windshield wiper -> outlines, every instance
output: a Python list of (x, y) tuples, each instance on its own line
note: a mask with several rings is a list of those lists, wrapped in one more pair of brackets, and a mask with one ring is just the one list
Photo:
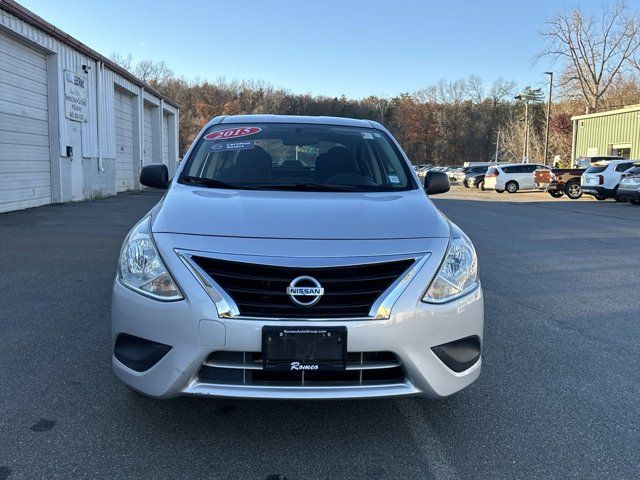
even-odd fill
[(215, 179), (205, 177), (191, 176), (184, 176), (181, 180), (185, 182), (190, 183), (202, 185), (211, 188), (235, 189), (248, 188), (246, 187), (235, 186)]
[(276, 184), (232, 185), (222, 181), (206, 177), (190, 176), (185, 176), (181, 179), (183, 182), (196, 184), (211, 188), (232, 189), (257, 190), (279, 190), (302, 191), (348, 192), (358, 191), (360, 187), (347, 185), (333, 185), (313, 183), (298, 183)]
[(342, 192), (349, 191), (356, 191), (358, 187), (346, 185), (331, 185), (312, 183), (289, 183), (287, 184), (267, 184), (253, 185), (253, 189), (266, 190), (280, 190), (303, 191), (326, 191), (324, 192), (338, 191)]

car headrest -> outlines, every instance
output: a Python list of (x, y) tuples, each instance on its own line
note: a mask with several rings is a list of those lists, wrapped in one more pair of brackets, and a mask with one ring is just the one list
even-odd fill
[(222, 172), (221, 180), (227, 182), (269, 183), (272, 179), (272, 161), (271, 157), (265, 150), (258, 146), (254, 148), (240, 151), (237, 158), (234, 166), (229, 168)]
[(357, 173), (357, 169), (355, 159), (351, 153), (346, 147), (338, 146), (332, 148), (325, 153), (318, 156), (316, 160), (316, 164), (315, 168), (317, 177), (319, 181), (324, 181), (336, 175), (347, 173)]

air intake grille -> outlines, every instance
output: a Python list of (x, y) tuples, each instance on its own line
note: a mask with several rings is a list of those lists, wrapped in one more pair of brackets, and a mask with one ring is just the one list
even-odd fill
[[(193, 260), (215, 280), (234, 300), (242, 316), (266, 318), (351, 318), (368, 316), (372, 305), (380, 295), (414, 263), (413, 259), (371, 264), (315, 268), (283, 267), (237, 262), (194, 256)], [(294, 279), (301, 276), (312, 276), (324, 287), (324, 294), (315, 305), (308, 307), (296, 305), (287, 294), (287, 288)]]

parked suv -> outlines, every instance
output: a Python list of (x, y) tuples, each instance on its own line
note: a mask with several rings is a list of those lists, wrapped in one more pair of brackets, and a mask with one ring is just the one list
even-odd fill
[(474, 188), (482, 190), (485, 190), (484, 186), (485, 172), (481, 173), (477, 173), (472, 175), (468, 175), (466, 183), (469, 188)]
[(634, 166), (634, 160), (615, 160), (598, 162), (590, 166), (583, 174), (581, 183), (583, 192), (593, 196), (598, 200), (605, 200), (608, 198), (614, 198), (619, 201), (623, 200), (617, 194), (619, 184), (624, 173)]
[[(443, 172), (427, 172), (423, 188), (402, 149), (385, 128), (376, 122), (343, 118), (251, 115), (213, 118), (199, 133), (172, 181), (160, 160), (141, 169), (141, 184), (168, 190), (162, 199), (128, 234), (120, 253), (111, 309), (113, 370), (131, 389), (158, 398), (192, 395), (288, 399), (356, 398), (419, 394), (436, 398), (448, 396), (472, 383), (480, 373), (484, 312), (475, 250), (467, 236), (432, 204), (429, 196), (449, 191), (449, 180)], [(281, 167), (297, 157), (303, 163), (297, 167)]]
[(463, 185), (469, 189), (469, 179), (473, 176), (480, 174), (485, 174), (488, 168), (485, 164), (484, 166), (474, 166), (464, 167), (463, 170), (464, 175), (463, 180)]
[(626, 171), (623, 175), (620, 182), (617, 193), (617, 197), (621, 200), (628, 200), (631, 204), (640, 205), (640, 164), (636, 163), (635, 166)]
[(534, 179), (534, 172), (537, 170), (548, 169), (549, 167), (539, 164), (532, 164), (519, 163), (515, 164), (507, 164), (499, 165), (490, 168), (485, 175), (484, 186), (485, 189), (493, 189), (499, 193), (506, 191), (513, 194), (519, 190), (532, 190), (535, 188)]

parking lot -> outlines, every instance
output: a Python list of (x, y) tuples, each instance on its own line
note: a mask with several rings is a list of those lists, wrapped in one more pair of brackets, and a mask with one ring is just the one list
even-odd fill
[(637, 367), (640, 354), (640, 256), (640, 208), (613, 202), (555, 200), (544, 194), (471, 192), (460, 187), (433, 199), (449, 218), (460, 225), (477, 246), (486, 301), (486, 322), (483, 372), (475, 385), (448, 399), (436, 402), (417, 398), (361, 401), (299, 402), (247, 401), (186, 398), (157, 402), (132, 393), (114, 378), (110, 369), (109, 302), (117, 255), (126, 231), (160, 198), (155, 192), (128, 194), (90, 202), (50, 206), (0, 215), (0, 266), (2, 354), (0, 360), (0, 480), (30, 478), (241, 478), (246, 479), (417, 478), (636, 478), (640, 469), (640, 372)]

